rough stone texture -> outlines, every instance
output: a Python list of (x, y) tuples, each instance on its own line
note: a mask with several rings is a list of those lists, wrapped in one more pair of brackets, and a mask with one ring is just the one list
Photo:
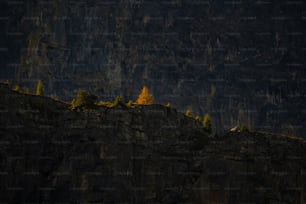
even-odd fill
[[(45, 97), (20, 94), (2, 86), (0, 103), (1, 113), (0, 140), (1, 202), (41, 202), (45, 201), (54, 202), (91, 202), (114, 203), (125, 202), (142, 203), (151, 201), (170, 202), (174, 199), (183, 200), (182, 196), (188, 191), (184, 187), (186, 178), (179, 176), (180, 172), (188, 171), (193, 168), (192, 157), (196, 149), (200, 150), (207, 140), (207, 134), (198, 122), (174, 110), (160, 105), (142, 106), (135, 108), (118, 107), (110, 109), (104, 108), (82, 112), (71, 111), (63, 104)], [(170, 188), (180, 188), (175, 190)]]
[(188, 106), (192, 106), (194, 111), (202, 115), (208, 112), (213, 116), (215, 125), (219, 131), (233, 127), (239, 122), (249, 124), (257, 129), (266, 130), (301, 136), (305, 136), (305, 81), (305, 17), (306, 3), (302, 1), (289, 1), (285, 0), (261, 1), (247, 0), (243, 1), (209, 0), (204, 1), (124, 0), (98, 1), (89, 0), (79, 1), (62, 0), (46, 1), (22, 0), (1, 2), (0, 22), (3, 29), (0, 40), (1, 79), (10, 79), (33, 90), (37, 79), (42, 79), (47, 87), (47, 93), (56, 94), (66, 101), (70, 101), (78, 88), (85, 88), (97, 93), (104, 101), (120, 94), (133, 101), (143, 85), (147, 85), (154, 94), (157, 101), (164, 104), (169, 101), (180, 110), (186, 110)]
[(173, 109), (158, 105), (142, 106), (134, 108), (119, 107), (110, 109), (102, 108), (80, 112), (69, 110), (67, 104), (44, 97), (18, 93), (0, 85), (0, 201), (9, 203), (38, 202), (53, 203), (57, 202), (66, 203), (166, 203), (266, 203), (305, 203), (306, 197), (305, 183), (306, 179), (306, 145), (303, 139), (263, 133), (229, 133), (221, 137), (210, 138), (198, 122)]
[(219, 139), (210, 142), (201, 154), (203, 158), (201, 165), (202, 172), (200, 177), (194, 185), (196, 199), (198, 203), (305, 203), (306, 193), (305, 183), (306, 179), (306, 171), (305, 141), (298, 138), (287, 138), (282, 136), (265, 133), (229, 133)]

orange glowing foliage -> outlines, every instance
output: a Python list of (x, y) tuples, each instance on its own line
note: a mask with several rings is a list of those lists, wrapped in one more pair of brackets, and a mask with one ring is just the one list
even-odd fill
[(137, 104), (142, 105), (146, 105), (153, 104), (154, 99), (152, 94), (151, 94), (146, 86), (144, 86), (136, 102)]

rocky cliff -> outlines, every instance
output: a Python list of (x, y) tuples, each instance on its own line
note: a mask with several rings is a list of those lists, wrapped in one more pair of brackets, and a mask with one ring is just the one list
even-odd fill
[(276, 1), (226, 1), (220, 0), (194, 1), (171, 1), (123, 0), (101, 1), (88, 0), (82, 1), (59, 0), (47, 1), (20, 0), (1, 3), (1, 15), (0, 22), (5, 32), (1, 32), (1, 78), (10, 79), (14, 82), (33, 89), (38, 78), (42, 79), (47, 87), (48, 94), (56, 94), (66, 101), (70, 101), (75, 93), (76, 87), (85, 88), (100, 95), (107, 100), (121, 94), (127, 99), (135, 100), (136, 96), (143, 85), (147, 85), (154, 94), (157, 101), (164, 104), (169, 101), (182, 111), (191, 105), (196, 113), (203, 115), (208, 112), (213, 116), (215, 125), (218, 130), (227, 129), (241, 123), (248, 124), (258, 129), (297, 135), (305, 136), (305, 68), (305, 39), (302, 35), (305, 31), (305, 2), (280, 0)]
[(11, 203), (33, 202), (48, 203), (183, 203), (304, 203), (306, 199), (305, 183), (306, 179), (306, 145), (304, 139), (263, 133), (232, 132), (223, 136), (213, 137), (206, 132), (198, 122), (172, 109), (159, 105), (139, 106), (132, 108), (121, 106), (114, 108), (100, 108), (83, 111), (72, 111), (67, 104), (46, 97), (22, 94), (11, 90), (1, 84), (0, 89), (0, 201)]

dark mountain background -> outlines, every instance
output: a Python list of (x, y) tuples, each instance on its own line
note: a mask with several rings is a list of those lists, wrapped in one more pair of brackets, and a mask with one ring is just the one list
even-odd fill
[(116, 95), (121, 95), (127, 100), (135, 100), (143, 85), (147, 85), (154, 94), (157, 103), (170, 102), (181, 111), (185, 111), (188, 107), (192, 107), (194, 112), (201, 115), (208, 113), (212, 115), (216, 129), (221, 131), (242, 123), (248, 124), (259, 130), (265, 130), (288, 134), (305, 136), (306, 105), (305, 100), (306, 92), (305, 57), (306, 3), (302, 1), (286, 1), (282, 0), (260, 1), (247, 0), (243, 1), (199, 0), (183, 1), (179, 0), (167, 1), (122, 0), (94, 1), (90, 0), (76, 1), (65, 0), (43, 1), (28, 0), (10, 1), (1, 1), (0, 16), (1, 31), (0, 44), (0, 78), (4, 80), (9, 79), (15, 84), (34, 89), (38, 78), (44, 82), (48, 95), (58, 95), (61, 99), (69, 101), (75, 96), (77, 89), (83, 88), (97, 94), (103, 100), (113, 99)]

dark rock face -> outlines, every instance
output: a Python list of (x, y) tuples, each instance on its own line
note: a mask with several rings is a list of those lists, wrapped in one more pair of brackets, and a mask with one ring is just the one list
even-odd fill
[(48, 87), (48, 93), (58, 95), (65, 100), (71, 100), (73, 92), (80, 88), (86, 88), (98, 94), (106, 100), (120, 94), (129, 99), (136, 100), (136, 95), (143, 85), (148, 85), (160, 103), (170, 102), (181, 110), (186, 110), (187, 106), (192, 106), (194, 111), (202, 115), (208, 112), (213, 116), (215, 125), (218, 130), (227, 129), (241, 123), (249, 124), (259, 129), (304, 136), (305, 128), (305, 105), (304, 101), (305, 91), (305, 59), (304, 54), (305, 48), (304, 27), (305, 13), (305, 1), (289, 2), (284, 0), (265, 2), (248, 0), (243, 2), (219, 1), (123, 1), (115, 0), (110, 2), (98, 1), (39, 1), (25, 0), (16, 2), (2, 3), (1, 12), (1, 22), (6, 31), (1, 38), (1, 48), (2, 78), (13, 78), (15, 82), (32, 88), (37, 79), (42, 79)]
[(181, 110), (186, 110), (187, 106), (192, 106), (194, 111), (202, 115), (208, 112), (213, 116), (215, 125), (218, 130), (227, 129), (241, 123), (245, 123), (259, 129), (295, 135), (305, 136), (305, 95), (305, 37), (305, 2), (301, 1), (290, 2), (283, 0), (266, 2), (249, 0), (241, 2), (216, 0), (202, 1), (128, 1), (124, 0), (102, 1), (39, 1), (26, 0), (2, 3), (0, 22), (6, 32), (1, 33), (1, 78), (13, 78), (15, 82), (33, 88), (37, 79), (41, 79), (46, 83), (48, 93), (58, 95), (65, 100), (71, 100), (77, 88), (85, 88), (98, 94), (106, 100), (120, 94), (129, 99), (136, 100), (136, 95), (143, 85), (147, 85), (153, 92), (157, 101), (164, 103), (169, 101)]
[(306, 176), (305, 167), (305, 141), (297, 138), (286, 138), (276, 135), (257, 133), (242, 134), (230, 133), (220, 139), (210, 143), (202, 152), (203, 159), (201, 165), (203, 170), (201, 176), (194, 185), (196, 201), (199, 203), (291, 203), (301, 203), (305, 202), (306, 195), (305, 186)]
[(170, 202), (186, 199), (181, 196), (186, 195), (187, 189), (184, 189), (186, 178), (179, 176), (180, 172), (188, 171), (193, 168), (192, 158), (196, 150), (201, 149), (207, 140), (207, 134), (199, 123), (172, 109), (157, 105), (134, 108), (118, 108), (108, 109), (104, 108), (83, 112), (70, 111), (65, 105), (47, 98), (18, 94), (3, 88), (1, 92), (1, 125), (0, 129), (1, 145), (0, 153), (1, 163), (1, 202), (41, 202), (45, 201), (58, 202), (74, 202), (78, 201), (89, 202), (115, 203), (124, 202), (142, 203), (151, 201)]
[(66, 104), (43, 97), (20, 94), (0, 86), (0, 170), (0, 202), (16, 203), (29, 202), (46, 202), (127, 203), (178, 203), (182, 202), (201, 203), (237, 203), (241, 202), (276, 203), (303, 203), (306, 199), (305, 185), (306, 168), (305, 143), (302, 139), (259, 133), (230, 133), (220, 138), (210, 139), (199, 123), (173, 110), (160, 105), (144, 106), (133, 108), (119, 107), (110, 109), (102, 108), (80, 112), (69, 110)]

